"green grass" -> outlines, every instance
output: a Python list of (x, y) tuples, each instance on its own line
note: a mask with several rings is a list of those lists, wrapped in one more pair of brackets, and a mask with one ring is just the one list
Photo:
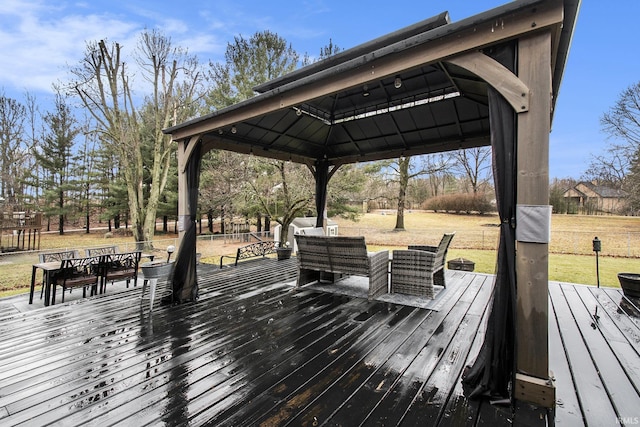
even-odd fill
[[(552, 219), (552, 239), (549, 257), (549, 279), (553, 281), (596, 285), (595, 255), (592, 251), (591, 240), (597, 235), (602, 241), (603, 248), (599, 260), (601, 285), (618, 287), (617, 274), (621, 272), (640, 272), (640, 217), (626, 217), (564, 215), (554, 215)], [(499, 220), (496, 215), (462, 215), (422, 212), (408, 212), (405, 219), (406, 231), (394, 232), (395, 216), (389, 211), (366, 214), (358, 222), (336, 219), (341, 235), (364, 235), (370, 250), (406, 248), (407, 244), (437, 244), (443, 232), (456, 231), (447, 259), (464, 258), (475, 261), (475, 272), (494, 274)], [(22, 254), (5, 254), (0, 257), (0, 297), (28, 292), (31, 276), (31, 267), (38, 259), (36, 253)], [(87, 234), (80, 232), (60, 236), (56, 234), (42, 234), (41, 249), (63, 249), (68, 248), (83, 249), (88, 247), (119, 244), (122, 250), (134, 249), (134, 242), (130, 236), (116, 236), (106, 240), (102, 232)], [(241, 243), (203, 240), (198, 242), (198, 252), (202, 252), (202, 262), (218, 264), (221, 254), (232, 255)], [(163, 239), (173, 239), (175, 235), (157, 235), (153, 244), (160, 249), (171, 243)], [(36, 282), (41, 280), (40, 274)]]
[[(620, 287), (616, 274), (623, 272), (640, 272), (640, 217), (553, 215), (552, 220), (552, 238), (549, 257), (549, 280), (553, 281), (597, 285), (595, 255), (592, 251), (592, 240), (596, 235), (602, 240), (603, 250), (599, 255), (600, 286)], [(496, 252), (499, 220), (496, 215), (463, 215), (423, 212), (411, 212), (405, 216), (405, 231), (393, 232), (396, 216), (387, 212), (376, 212), (364, 215), (358, 222), (337, 219), (340, 234), (363, 235), (372, 248), (389, 249), (406, 248), (406, 244), (437, 244), (443, 232), (457, 231), (448, 253), (448, 259), (465, 258), (475, 262), (475, 272), (495, 274)]]

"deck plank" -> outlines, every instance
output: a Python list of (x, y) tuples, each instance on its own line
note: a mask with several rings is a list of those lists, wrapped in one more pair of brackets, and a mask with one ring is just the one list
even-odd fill
[[(296, 259), (283, 262), (267, 259), (223, 269), (199, 266), (200, 299), (196, 302), (171, 307), (158, 305), (151, 314), (140, 302), (141, 287), (38, 309), (0, 311), (0, 425), (184, 425), (399, 425), (480, 426), (540, 425), (548, 414), (522, 404), (513, 408), (492, 405), (486, 400), (468, 400), (460, 383), (463, 368), (474, 360), (482, 343), (493, 276), (447, 270), (448, 291), (428, 310), (295, 287)], [(625, 408), (638, 408), (640, 372), (638, 307), (626, 303), (619, 291), (565, 284), (550, 285), (550, 365), (556, 374), (559, 405), (554, 414), (557, 425), (581, 425), (584, 416), (588, 425), (611, 425), (632, 416)], [(590, 327), (592, 305), (602, 311), (596, 329)]]
[[(321, 411), (325, 406), (325, 402), (321, 401), (312, 406), (306, 414), (293, 422), (303, 424), (307, 422), (324, 422), (334, 425), (351, 425), (353, 419), (365, 419), (369, 413), (384, 394), (394, 384), (416, 356), (418, 351), (425, 345), (425, 341), (435, 333), (434, 326), (453, 306), (449, 304), (437, 312), (431, 312), (429, 317), (425, 316), (410, 334), (396, 334), (393, 338), (398, 344), (393, 348), (389, 348), (385, 342), (378, 347), (385, 350), (372, 352), (359, 366), (355, 367), (354, 372), (326, 391), (334, 405), (326, 405), (333, 409), (333, 413), (325, 413)], [(463, 293), (467, 291), (470, 287), (461, 286), (452, 292), (452, 300), (457, 299)]]
[[(598, 319), (594, 322), (595, 306), (599, 306), (599, 304), (590, 292), (588, 287), (577, 288), (573, 286), (568, 286), (563, 289), (568, 303), (581, 332), (594, 364), (602, 379), (604, 385), (617, 414), (618, 419), (631, 419), (638, 415), (638, 408), (640, 408), (640, 396), (629, 380), (628, 376), (621, 364), (619, 358), (621, 357), (638, 359), (631, 349), (621, 347), (617, 349), (622, 353), (616, 353), (611, 346), (612, 334), (615, 329), (608, 327), (603, 311), (599, 310)], [(591, 327), (592, 322), (595, 326)]]
[[(362, 328), (356, 339), (351, 342), (339, 340), (328, 351), (299, 367), (283, 381), (276, 384), (266, 393), (267, 398), (267, 405), (256, 408), (256, 412), (238, 421), (240, 425), (282, 425), (294, 417), (309, 404), (328, 387), (336, 381), (364, 357), (379, 342), (394, 332), (398, 325), (402, 324), (403, 319), (410, 316), (419, 309), (411, 307), (403, 307), (393, 311), (388, 311), (387, 304), (377, 303), (371, 309), (358, 315), (353, 319), (362, 323)], [(236, 425), (235, 421), (230, 425)]]
[[(555, 380), (556, 394), (555, 423), (560, 426), (576, 426), (585, 425), (580, 404), (573, 381), (573, 375), (564, 349), (563, 342), (558, 323), (557, 314), (554, 306), (551, 302), (549, 305), (550, 314), (549, 327), (550, 368)], [(559, 287), (560, 283), (550, 283), (550, 286), (555, 286)]]
[(363, 425), (372, 425), (381, 424), (393, 426), (399, 425), (404, 415), (422, 389), (423, 385), (437, 368), (451, 341), (453, 333), (457, 329), (464, 316), (475, 299), (481, 287), (482, 282), (474, 280), (457, 301), (449, 310), (442, 310), (438, 312), (439, 316), (434, 318), (428, 325), (429, 334), (425, 336), (425, 340), (418, 352), (391, 387), (380, 399), (377, 405), (367, 418)]
[[(552, 302), (556, 315), (566, 354), (572, 371), (577, 394), (586, 417), (593, 425), (611, 425), (617, 420), (617, 415), (597, 369), (591, 357), (589, 349), (582, 336), (581, 329), (587, 328), (592, 329), (589, 323), (580, 324), (581, 317), (575, 318), (565, 294), (565, 285), (549, 287)], [(575, 309), (586, 311), (583, 306)]]
[(480, 283), (480, 288), (469, 308), (460, 322), (441, 357), (437, 367), (425, 382), (404, 415), (401, 424), (406, 425), (436, 425), (444, 415), (445, 406), (457, 382), (459, 381), (466, 364), (473, 340), (477, 333), (492, 293), (493, 285), (487, 276), (478, 276), (473, 280)]

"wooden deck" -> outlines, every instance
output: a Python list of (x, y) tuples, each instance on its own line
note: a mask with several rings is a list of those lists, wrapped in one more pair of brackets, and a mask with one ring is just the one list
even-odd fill
[[(465, 399), (460, 381), (461, 371), (475, 356), (483, 337), (484, 318), (492, 287), (492, 275), (447, 271), (447, 287), (429, 310), (306, 289), (293, 289), (297, 262), (267, 259), (242, 263), (239, 267), (220, 270), (204, 265), (199, 270), (200, 301), (173, 307), (157, 307), (152, 314), (140, 308), (140, 287), (26, 312), (18, 312), (19, 305), (0, 300), (0, 425), (117, 425), (334, 426), (383, 425), (387, 426), (540, 425), (616, 425), (640, 423), (640, 312), (616, 290), (554, 283), (550, 287), (550, 364), (556, 379), (558, 405), (550, 414), (522, 404), (513, 408)], [(597, 306), (599, 319), (593, 317)]]

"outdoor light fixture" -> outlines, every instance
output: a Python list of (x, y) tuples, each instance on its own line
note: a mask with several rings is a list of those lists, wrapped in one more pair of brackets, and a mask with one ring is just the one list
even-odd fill
[(398, 89), (402, 86), (402, 81), (400, 77), (398, 76), (396, 76), (394, 82), (394, 86), (397, 90)]
[(596, 266), (597, 284), (598, 289), (600, 285), (599, 272), (599, 265), (598, 254), (601, 250), (601, 242), (598, 238), (597, 235), (593, 240), (593, 251), (595, 252), (596, 256)]
[[(598, 289), (600, 286), (599, 269), (599, 265), (598, 254), (601, 250), (601, 242), (597, 236), (593, 239), (592, 245), (593, 243), (593, 250), (596, 255), (596, 267), (597, 285)], [(594, 316), (594, 322), (590, 325), (595, 329), (599, 318), (598, 313), (598, 305), (596, 304)]]
[(236, 127), (234, 126), (236, 125), (232, 126), (231, 131), (232, 134), (235, 134), (237, 131)]
[(369, 96), (368, 86), (365, 84), (363, 87), (363, 97), (365, 97)]

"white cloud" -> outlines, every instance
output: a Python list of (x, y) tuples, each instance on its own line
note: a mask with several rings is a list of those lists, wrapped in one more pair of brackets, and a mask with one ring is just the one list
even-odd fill
[(222, 23), (213, 21), (203, 22), (199, 14), (191, 15), (198, 20), (186, 22), (166, 11), (162, 12), (131, 5), (122, 6), (116, 2), (108, 6), (88, 2), (66, 3), (59, 4), (38, 0), (3, 0), (0, 4), (0, 56), (3, 60), (3, 65), (0, 69), (0, 88), (5, 88), (9, 97), (23, 91), (52, 93), (52, 84), (68, 79), (68, 69), (80, 61), (86, 49), (87, 42), (101, 40), (116, 41), (123, 46), (123, 52), (128, 55), (136, 46), (139, 33), (146, 28), (156, 28), (171, 37), (176, 46), (187, 48), (189, 52), (202, 57), (202, 62), (206, 62), (212, 55), (220, 57), (224, 52), (227, 43), (219, 38)]
[(120, 20), (108, 14), (96, 14), (82, 15), (74, 13), (45, 6), (40, 2), (21, 3), (20, 7), (16, 7), (16, 1), (10, 1), (0, 6), (0, 57), (5, 58), (5, 64), (0, 69), (0, 85), (35, 91), (51, 91), (52, 83), (65, 78), (67, 66), (79, 62), (85, 49), (87, 41), (98, 40), (103, 38), (116, 39), (124, 44), (131, 43), (139, 27), (136, 23)]

